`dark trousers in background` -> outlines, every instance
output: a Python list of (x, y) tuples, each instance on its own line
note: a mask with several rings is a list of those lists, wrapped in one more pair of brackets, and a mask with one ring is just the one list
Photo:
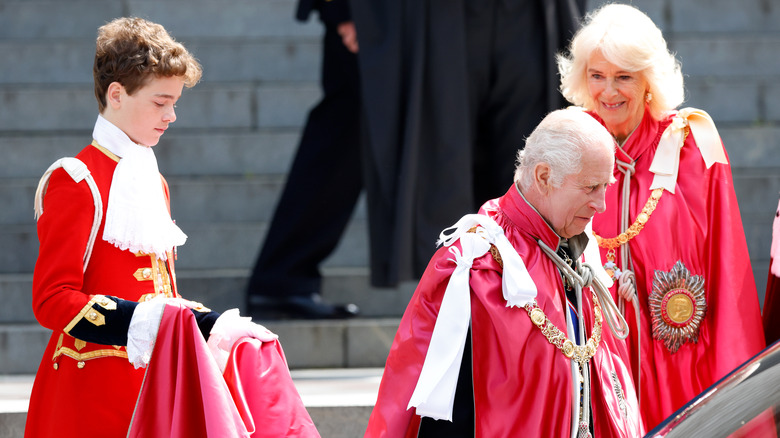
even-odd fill
[(525, 139), (551, 109), (547, 99), (548, 89), (557, 86), (547, 82), (545, 28), (543, 2), (518, 0), (479, 0), (467, 2), (465, 26), (471, 124), (474, 196), (476, 210), (486, 201), (503, 195), (513, 180), (517, 152), (524, 147)]
[(309, 113), (295, 157), (258, 258), (248, 284), (248, 300), (251, 305), (253, 296), (274, 297), (307, 296), (321, 292), (321, 276), (318, 265), (335, 249), (349, 221), (363, 187), (359, 138), (360, 112), (359, 79), (356, 55), (346, 49), (334, 26), (326, 26), (323, 44), (322, 80), (323, 98)]

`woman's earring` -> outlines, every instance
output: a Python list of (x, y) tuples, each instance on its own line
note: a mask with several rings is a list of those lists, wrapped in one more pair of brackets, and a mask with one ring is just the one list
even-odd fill
[(653, 97), (652, 93), (648, 92), (647, 91), (645, 99), (648, 104), (653, 98)]

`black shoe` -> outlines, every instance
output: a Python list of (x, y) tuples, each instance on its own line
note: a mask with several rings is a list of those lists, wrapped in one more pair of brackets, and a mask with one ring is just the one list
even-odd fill
[(345, 319), (354, 317), (359, 314), (359, 307), (354, 304), (329, 304), (322, 301), (319, 293), (308, 296), (270, 297), (260, 296), (250, 296), (249, 301), (249, 313), (254, 320), (306, 319)]

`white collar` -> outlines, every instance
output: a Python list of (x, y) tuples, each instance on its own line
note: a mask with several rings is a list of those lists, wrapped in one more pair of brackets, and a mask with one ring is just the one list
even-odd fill
[(185, 243), (187, 237), (171, 219), (163, 189), (162, 181), (152, 147), (145, 146), (135, 143), (119, 128), (99, 114), (93, 132), (93, 138), (100, 145), (120, 157), (114, 173), (109, 194), (103, 239), (121, 249), (133, 252), (153, 253), (162, 260), (166, 260), (168, 251)]

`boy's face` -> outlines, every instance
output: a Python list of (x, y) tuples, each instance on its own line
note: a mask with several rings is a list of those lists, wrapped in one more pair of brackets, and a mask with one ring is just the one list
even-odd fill
[(110, 103), (113, 116), (109, 120), (125, 132), (131, 140), (139, 144), (149, 146), (155, 146), (169, 125), (176, 120), (175, 110), (175, 104), (181, 95), (184, 83), (180, 77), (153, 77), (147, 84), (140, 88), (132, 95), (128, 95), (125, 89), (120, 85), (118, 102)]

